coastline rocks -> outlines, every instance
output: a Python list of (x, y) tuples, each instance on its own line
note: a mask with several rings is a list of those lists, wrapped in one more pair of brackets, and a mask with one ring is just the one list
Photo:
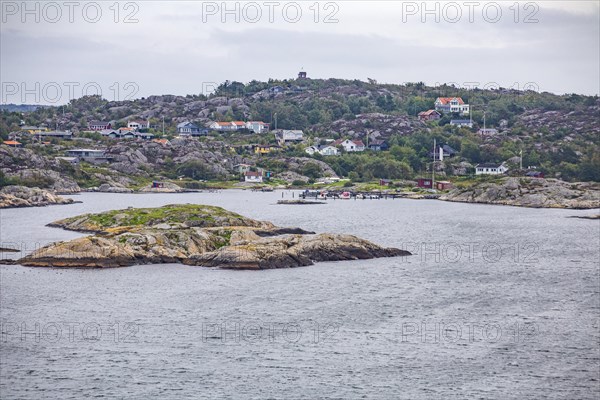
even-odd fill
[(186, 192), (186, 190), (175, 184), (168, 182), (164, 182), (161, 187), (154, 187), (150, 184), (140, 189), (139, 192), (146, 193), (179, 193)]
[(0, 208), (27, 207), (45, 206), (55, 204), (70, 204), (75, 202), (72, 199), (59, 196), (54, 193), (47, 190), (36, 188), (31, 188), (23, 186), (6, 186), (0, 190)]
[(82, 190), (77, 183), (72, 178), (64, 176), (60, 173), (56, 171), (48, 169), (42, 169), (32, 168), (30, 169), (24, 169), (13, 172), (7, 172), (6, 176), (17, 179), (19, 182), (26, 183), (31, 186), (35, 186), (44, 188), (62, 194), (78, 193)]
[(116, 193), (132, 193), (133, 191), (134, 190), (125, 187), (119, 186), (112, 186), (108, 183), (104, 183), (99, 186), (95, 191), (97, 192)]
[(537, 208), (554, 208), (587, 209), (600, 207), (600, 184), (591, 182), (584, 182), (570, 183), (554, 179), (548, 179), (517, 177), (509, 177), (497, 182), (483, 182), (466, 189), (457, 188), (441, 196), (439, 200), (474, 203), (497, 204)]
[(391, 248), (384, 248), (351, 235), (329, 234), (316, 234), (297, 228), (279, 228), (268, 222), (249, 219), (218, 207), (195, 205), (172, 205), (153, 209), (136, 209), (118, 210), (97, 214), (89, 214), (54, 222), (50, 225), (80, 231), (96, 231), (96, 235), (50, 244), (19, 260), (21, 265), (32, 266), (102, 268), (128, 266), (137, 264), (182, 263), (189, 265), (235, 269), (263, 269), (307, 266), (319, 261), (339, 261), (410, 255), (407, 251)]
[(186, 264), (227, 269), (265, 269), (288, 268), (313, 265), (314, 262), (323, 261), (339, 261), (410, 255), (409, 252), (393, 248), (383, 248), (363, 239), (349, 235), (327, 234), (305, 236), (297, 235), (291, 235), (262, 239), (255, 241), (221, 248), (215, 251), (193, 256), (182, 262)]

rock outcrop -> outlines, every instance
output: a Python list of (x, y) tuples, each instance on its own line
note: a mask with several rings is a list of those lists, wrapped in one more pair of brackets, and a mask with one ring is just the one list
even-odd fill
[(52, 192), (47, 190), (36, 188), (31, 188), (23, 186), (6, 186), (0, 190), (0, 208), (31, 207), (52, 205), (53, 204), (70, 204), (75, 202), (72, 199), (59, 196)]
[(348, 235), (319, 234), (317, 235), (288, 235), (241, 242), (237, 244), (220, 248), (214, 251), (192, 256), (183, 261), (185, 264), (232, 269), (269, 269), (307, 266), (319, 261), (336, 261), (351, 260), (408, 255), (408, 252), (393, 248), (383, 248), (363, 239)]
[(160, 187), (155, 187), (151, 184), (148, 185), (140, 189), (139, 192), (146, 193), (179, 193), (189, 191), (189, 190), (184, 189), (178, 185), (168, 182), (163, 182)]
[(592, 182), (586, 182), (570, 183), (554, 179), (548, 179), (517, 177), (512, 177), (493, 182), (483, 182), (465, 189), (457, 188), (441, 196), (439, 200), (473, 203), (498, 204), (537, 208), (553, 208), (588, 209), (600, 207), (600, 184)]
[(21, 265), (60, 267), (89, 267), (96, 268), (130, 266), (136, 264), (183, 263), (190, 265), (236, 269), (262, 269), (307, 266), (319, 261), (338, 261), (409, 255), (407, 251), (391, 248), (383, 248), (365, 240), (350, 235), (316, 234), (297, 228), (279, 228), (268, 222), (246, 218), (218, 207), (194, 205), (171, 205), (158, 208), (117, 210), (98, 214), (89, 214), (58, 221), (50, 225), (85, 232), (96, 232), (96, 235), (51, 244), (18, 261)]

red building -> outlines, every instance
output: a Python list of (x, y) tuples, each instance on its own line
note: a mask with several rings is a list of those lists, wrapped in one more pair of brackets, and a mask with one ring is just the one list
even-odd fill
[(88, 127), (90, 131), (99, 131), (111, 129), (111, 127), (112, 127), (110, 122), (100, 121), (92, 121), (89, 123), (89, 127)]
[(436, 189), (439, 190), (449, 190), (455, 187), (453, 185), (451, 182), (447, 181), (439, 181), (437, 182), (436, 183)]
[(423, 111), (418, 114), (418, 116), (419, 120), (423, 121), (427, 121), (438, 120), (441, 118), (441, 113), (435, 110), (429, 110), (427, 111)]
[(432, 188), (432, 179), (422, 178), (418, 178), (417, 182), (417, 186), (421, 188), (433, 189)]

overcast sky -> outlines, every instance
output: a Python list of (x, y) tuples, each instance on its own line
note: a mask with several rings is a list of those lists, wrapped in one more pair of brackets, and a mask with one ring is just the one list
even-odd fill
[(242, 81), (293, 78), (302, 67), (313, 78), (375, 79), (384, 83), (423, 82), (431, 85), (450, 81), (460, 86), (480, 85), (522, 88), (526, 86), (556, 93), (598, 94), (600, 90), (599, 1), (560, 1), (518, 2), (513, 1), (445, 2), (424, 2), (379, 1), (292, 2), (284, 1), (247, 2), (149, 1), (121, 2), (114, 8), (114, 1), (76, 2), (72, 7), (62, 2), (28, 2), (28, 10), (23, 9), (22, 2), (2, 1), (0, 37), (2, 95), (0, 102), (58, 104), (82, 95), (84, 86), (91, 95), (99, 89), (108, 100), (144, 97), (153, 94), (199, 94), (226, 80)]

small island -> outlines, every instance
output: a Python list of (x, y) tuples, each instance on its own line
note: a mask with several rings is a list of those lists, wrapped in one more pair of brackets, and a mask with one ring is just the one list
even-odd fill
[(19, 260), (19, 264), (27, 266), (104, 268), (129, 266), (139, 264), (181, 263), (189, 265), (230, 269), (247, 269), (251, 270), (308, 266), (320, 261), (339, 261), (411, 255), (406, 251), (394, 248), (384, 248), (356, 236), (336, 234), (317, 234), (298, 228), (286, 228), (278, 227), (269, 222), (247, 218), (219, 207), (193, 204), (181, 204), (152, 208), (132, 208), (78, 216), (52, 222), (49, 226), (89, 233), (93, 235), (67, 241), (50, 244)]

